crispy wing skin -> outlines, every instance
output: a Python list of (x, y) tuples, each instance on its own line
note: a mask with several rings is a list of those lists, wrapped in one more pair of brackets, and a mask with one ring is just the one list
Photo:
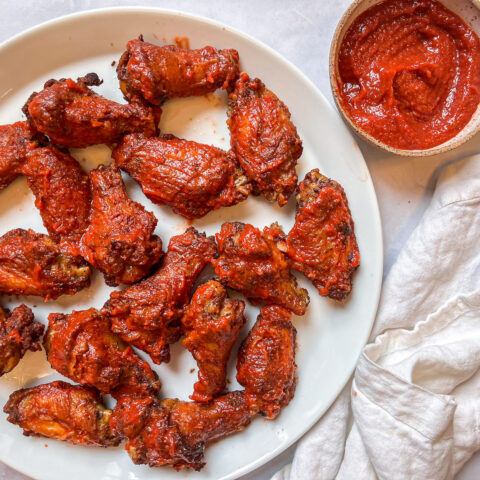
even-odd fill
[(308, 173), (303, 181), (298, 185), (297, 202), (297, 212), (294, 226), (287, 236), (287, 252), (292, 261), (293, 268), (305, 274), (313, 283), (321, 295), (330, 297), (336, 300), (344, 300), (350, 292), (352, 287), (352, 275), (359, 265), (360, 261), (360, 255), (354, 231), (354, 225), (344, 190), (338, 183), (322, 175), (315, 169)]
[(93, 308), (85, 311), (75, 311), (68, 315), (60, 314), (49, 314), (49, 325), (44, 340), (44, 344), (48, 360), (54, 369), (63, 375), (81, 384), (93, 386), (103, 393), (110, 393), (116, 398), (123, 395), (146, 396), (156, 395), (161, 386), (157, 376), (146, 362), (140, 359), (129, 346), (110, 330), (110, 321)]
[(69, 442), (73, 444), (106, 447), (118, 445), (122, 441), (120, 437), (114, 435), (109, 424), (112, 412), (104, 407), (100, 395), (92, 388), (75, 385), (60, 381), (50, 383), (16, 391), (10, 397), (4, 408), (4, 412), (8, 414), (7, 420), (11, 423), (18, 425), (24, 430), (24, 435), (31, 436), (41, 436)]
[(135, 464), (146, 464), (150, 466), (171, 466), (177, 470), (184, 468), (193, 468), (199, 471), (203, 466), (203, 445), (196, 444), (190, 445), (180, 433), (177, 425), (170, 423), (170, 414), (168, 410), (160, 406), (159, 402), (152, 398), (132, 399), (123, 396), (116, 404), (111, 422), (113, 430), (116, 434), (127, 439), (126, 449)]
[(147, 138), (142, 135), (127, 135), (112, 154), (118, 166), (130, 174), (140, 185), (144, 193), (153, 203), (170, 205), (175, 212), (191, 219), (202, 217), (212, 210), (227, 206), (232, 206), (246, 199), (251, 190), (251, 186), (231, 154), (215, 147), (170, 137)]
[(234, 391), (225, 394), (216, 398), (210, 403), (205, 405), (195, 402), (187, 402), (174, 399), (166, 399), (161, 402), (162, 406), (170, 411), (170, 418), (172, 423), (177, 424), (182, 435), (187, 438), (189, 443), (208, 443), (214, 440), (231, 434), (242, 429), (249, 424), (253, 415), (246, 404), (245, 399), (244, 391)]
[(237, 379), (240, 384), (245, 387), (245, 401), (252, 411), (261, 413), (271, 419), (275, 418), (280, 413), (280, 409), (286, 406), (294, 396), (296, 381), (295, 375), (296, 371), (295, 357), (296, 339), (296, 330), (290, 320), (290, 311), (276, 305), (271, 305), (262, 308), (259, 316), (254, 326), (242, 344), (238, 354), (237, 371)]
[(222, 282), (232, 288), (241, 292), (254, 303), (262, 301), (283, 306), (298, 315), (303, 315), (306, 311), (309, 300), (307, 291), (297, 287), (296, 279), (291, 273), (288, 259), (278, 248), (273, 238), (275, 231), (266, 227), (263, 232), (251, 225), (239, 222), (227, 223), (223, 224), (220, 233), (216, 234), (219, 256), (212, 262), (215, 272)]
[(113, 162), (107, 167), (101, 166), (89, 173), (93, 191), (93, 200), (90, 224), (83, 238), (82, 254), (88, 262), (103, 272), (107, 284), (113, 286), (120, 284), (132, 284), (146, 276), (163, 255), (161, 239), (153, 234), (157, 223), (155, 216), (138, 203), (133, 201), (128, 196), (120, 172)]
[(225, 389), (227, 362), (232, 348), (246, 320), (243, 313), (245, 305), (243, 301), (229, 299), (225, 288), (218, 281), (209, 281), (197, 289), (185, 311), (182, 321), (182, 325), (185, 336), (183, 344), (192, 354), (198, 365), (198, 381), (194, 386), (194, 392), (189, 398), (198, 402), (209, 402)]
[(277, 202), (281, 206), (285, 205), (295, 189), (297, 182), (295, 167), (298, 159), (302, 153), (302, 142), (298, 135), (295, 127), (290, 118), (290, 112), (283, 102), (278, 99), (259, 79), (250, 80), (247, 74), (243, 72), (230, 95), (230, 109), (228, 122), (231, 134), (231, 147), (247, 176), (253, 182), (253, 190), (255, 194), (262, 194), (268, 201)]
[(103, 97), (92, 91), (89, 86), (102, 84), (96, 74), (92, 73), (75, 81), (71, 79), (51, 80), (46, 82), (42, 91), (33, 93), (24, 108), (24, 112), (37, 130), (49, 136), (52, 142), (68, 147), (80, 148), (102, 143), (111, 144), (120, 140), (125, 133), (141, 132), (147, 135), (155, 135), (161, 111), (153, 109), (142, 101), (135, 99), (131, 104), (119, 104)]
[(113, 331), (120, 335), (123, 340), (148, 353), (154, 362), (158, 364), (169, 360), (169, 344), (179, 340), (181, 333), (179, 323), (189, 299), (194, 283), (206, 264), (210, 262), (215, 253), (215, 242), (191, 226), (185, 233), (171, 238), (167, 252), (159, 268), (149, 277), (123, 291), (113, 291), (101, 312), (111, 318)]
[(44, 331), (44, 326), (39, 322), (35, 320), (32, 310), (23, 304), (14, 309), (11, 313), (5, 310), (0, 307), (0, 376), (9, 372), (16, 366), (27, 351), (37, 351), (41, 349), (41, 345), (39, 341)]
[(119, 61), (117, 72), (121, 88), (127, 99), (138, 94), (154, 105), (159, 105), (168, 98), (205, 95), (219, 88), (226, 88), (237, 78), (239, 56), (237, 51), (232, 49), (218, 50), (209, 46), (196, 50), (192, 50), (172, 45), (158, 46), (139, 40), (128, 41), (126, 50)]
[(28, 160), (23, 170), (27, 178), (27, 182), (35, 196), (35, 205), (39, 210), (50, 237), (57, 243), (62, 241), (72, 246), (72, 252), (78, 253), (78, 245), (88, 225), (91, 206), (91, 190), (88, 176), (74, 158), (54, 147), (47, 148), (37, 148), (28, 154)]
[(27, 122), (15, 122), (17, 123), (0, 126), (0, 190), (7, 186), (18, 176), (22, 173), (22, 169), (27, 159), (27, 155), (30, 151), (39, 146), (42, 141), (42, 136), (35, 132)]
[(226, 436), (242, 429), (250, 422), (252, 415), (245, 403), (243, 392), (229, 392), (215, 399), (211, 404), (203, 405), (197, 403), (168, 399), (160, 403), (153, 399), (131, 399), (124, 397), (116, 405), (111, 423), (116, 433), (127, 438), (126, 448), (134, 463), (152, 466), (171, 466), (177, 470), (188, 468), (199, 470), (205, 465), (203, 458), (205, 445), (214, 439)]
[(46, 235), (36, 233), (31, 230), (15, 229), (0, 237), (0, 293), (19, 295), (31, 295), (42, 296), (46, 300), (55, 299), (64, 294), (72, 295), (89, 285), (91, 269), (81, 257), (77, 257), (65, 252), (60, 246), (56, 244)]

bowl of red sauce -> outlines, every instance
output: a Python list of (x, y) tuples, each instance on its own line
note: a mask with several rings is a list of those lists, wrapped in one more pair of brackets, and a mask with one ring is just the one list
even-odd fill
[(427, 156), (453, 149), (471, 138), (480, 128), (480, 18), (480, 11), (468, 0), (356, 0), (342, 17), (335, 33), (330, 52), (330, 76), (333, 95), (338, 108), (347, 122), (361, 137), (378, 146), (396, 154), (411, 156)]

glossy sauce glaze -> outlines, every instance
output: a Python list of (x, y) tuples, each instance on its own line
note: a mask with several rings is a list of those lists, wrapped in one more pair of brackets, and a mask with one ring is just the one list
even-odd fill
[(445, 142), (453, 137), (465, 127), (474, 113), (480, 100), (480, 42), (475, 32), (456, 15), (435, 0), (386, 0), (364, 11), (352, 24), (347, 31), (340, 47), (338, 59), (338, 77), (339, 101), (349, 117), (360, 128), (372, 136), (390, 146), (401, 149), (427, 149)]

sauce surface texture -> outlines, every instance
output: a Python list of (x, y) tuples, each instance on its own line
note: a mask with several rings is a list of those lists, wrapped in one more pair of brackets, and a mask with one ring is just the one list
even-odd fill
[(375, 138), (393, 147), (401, 149), (428, 149), (449, 140), (465, 127), (474, 113), (480, 100), (480, 42), (477, 35), (462, 19), (435, 0), (386, 0), (366, 10), (350, 26), (341, 44), (338, 60), (339, 76), (337, 80), (341, 105), (354, 123)]

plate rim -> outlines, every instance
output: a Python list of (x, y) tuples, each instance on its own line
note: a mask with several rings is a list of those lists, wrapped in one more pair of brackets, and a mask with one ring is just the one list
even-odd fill
[[(114, 6), (89, 9), (71, 13), (50, 19), (37, 25), (28, 28), (8, 38), (0, 43), (0, 56), (4, 48), (14, 47), (16, 42), (25, 41), (30, 36), (37, 35), (64, 22), (97, 15), (107, 15), (111, 13), (136, 13), (140, 12), (179, 17), (184, 17), (190, 20), (199, 21), (229, 32), (245, 39), (275, 58), (286, 68), (292, 70), (308, 85), (324, 106), (329, 111), (341, 120), (341, 116), (316, 85), (301, 69), (273, 48), (249, 34), (220, 21), (198, 14), (169, 8), (142, 6)], [(351, 378), (355, 370), (359, 356), (367, 343), (377, 314), (383, 283), (384, 250), (382, 224), (377, 196), (369, 168), (353, 134), (342, 121), (342, 128), (350, 137), (361, 158), (362, 165), (367, 173), (367, 182), (370, 199), (374, 208), (371, 212), (373, 222), (376, 228), (375, 236), (378, 247), (378, 270), (373, 280), (375, 293), (373, 304), (373, 313), (368, 330), (366, 328), (364, 336), (361, 340), (357, 360), (348, 371), (348, 375), (337, 390), (331, 393), (331, 398), (323, 408), (319, 408), (302, 433), (293, 434), (280, 450), (276, 450), (225, 476), (224, 480), (234, 480), (250, 473), (272, 461), (308, 433), (330, 408), (340, 393)], [(13, 465), (7, 460), (0, 458), (1, 462), (13, 469), (29, 477), (29, 472), (20, 467)], [(41, 480), (44, 478), (35, 476), (35, 480)]]

